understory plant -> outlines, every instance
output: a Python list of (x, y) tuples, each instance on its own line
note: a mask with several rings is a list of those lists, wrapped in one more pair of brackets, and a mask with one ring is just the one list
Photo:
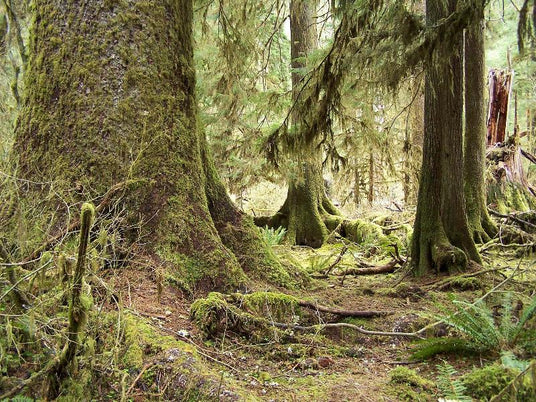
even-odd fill
[(432, 338), (419, 342), (413, 353), (413, 359), (425, 359), (440, 353), (469, 352), (480, 353), (486, 352), (498, 354), (507, 351), (515, 351), (519, 349), (532, 350), (536, 331), (528, 325), (536, 312), (536, 296), (523, 308), (518, 308), (518, 301), (514, 301), (511, 292), (506, 292), (502, 298), (500, 305), (494, 307), (482, 300), (471, 303), (455, 299), (454, 295), (449, 295), (453, 308), (437, 305), (442, 314), (436, 317), (442, 322), (456, 331), (454, 336)]
[(262, 236), (268, 245), (273, 246), (281, 244), (284, 238), (287, 230), (283, 227), (279, 227), (275, 229), (265, 226), (260, 229)]

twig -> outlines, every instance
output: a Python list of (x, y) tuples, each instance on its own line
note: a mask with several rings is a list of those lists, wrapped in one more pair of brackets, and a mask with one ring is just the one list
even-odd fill
[(137, 382), (148, 369), (155, 365), (154, 361), (153, 363), (149, 363), (145, 365), (144, 366), (140, 372), (134, 380), (128, 389), (125, 395), (126, 398), (134, 388)]
[[(22, 265), (28, 264), (32, 260), (38, 259), (41, 254), (53, 247), (69, 233), (74, 231), (80, 228), (81, 221), (78, 219), (71, 223), (68, 227), (56, 235), (53, 236), (47, 240), (28, 257), (19, 264)], [(121, 182), (111, 187), (104, 195), (101, 201), (97, 207), (95, 207), (95, 212), (99, 213), (112, 202), (112, 198), (116, 193), (135, 182), (134, 180), (126, 180), (128, 181)]]
[(349, 245), (345, 244), (335, 261), (325, 270), (324, 275), (327, 277), (330, 273), (333, 268), (342, 260), (342, 258), (347, 251), (348, 250), (348, 246)]

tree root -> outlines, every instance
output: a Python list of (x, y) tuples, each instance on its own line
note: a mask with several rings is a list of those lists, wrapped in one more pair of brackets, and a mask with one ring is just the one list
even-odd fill
[[(384, 311), (357, 311), (343, 310), (317, 305), (311, 302), (300, 300), (288, 295), (266, 292), (258, 292), (244, 295), (240, 294), (224, 294), (213, 292), (208, 295), (206, 299), (199, 299), (191, 306), (191, 318), (206, 336), (213, 337), (220, 333), (226, 333), (230, 331), (264, 340), (268, 336), (289, 336), (283, 333), (279, 334), (274, 333), (274, 329), (298, 329), (302, 327), (296, 324), (296, 320), (305, 321), (317, 320), (317, 314), (306, 314), (300, 311), (300, 307), (310, 310), (334, 315), (341, 317), (354, 317), (367, 318), (383, 316), (391, 313)], [(302, 328), (310, 328), (306, 326)]]

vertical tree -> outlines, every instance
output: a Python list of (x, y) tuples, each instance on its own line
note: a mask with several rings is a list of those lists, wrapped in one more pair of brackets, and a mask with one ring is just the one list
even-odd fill
[[(27, 91), (16, 131), (16, 153), (18, 157), (20, 177), (42, 184), (28, 187), (27, 198), (46, 197), (51, 186), (60, 197), (49, 199), (50, 211), (58, 209), (62, 218), (68, 216), (62, 206), (90, 199), (100, 203), (107, 192), (125, 211), (125, 233), (130, 242), (140, 239), (138, 250), (152, 265), (166, 268), (193, 290), (232, 286), (244, 281), (244, 271), (255, 269), (269, 276), (272, 269), (281, 269), (264, 250), (252, 222), (232, 205), (216, 175), (202, 134), (197, 125), (192, 36), (192, 0), (152, 0), (140, 2), (60, 0), (54, 2), (37, 0), (35, 4), (26, 83)], [(110, 187), (120, 190), (110, 195)], [(101, 213), (107, 212), (104, 204)]]
[[(329, 214), (338, 215), (339, 213), (326, 195), (322, 173), (322, 154), (315, 141), (303, 147), (296, 156), (296, 166), (292, 171), (286, 200), (276, 215), (268, 220), (260, 219), (256, 222), (261, 225), (266, 223), (272, 226), (283, 226), (287, 228), (286, 241), (291, 244), (307, 245), (313, 247), (321, 247), (328, 235), (328, 230), (324, 221)], [(317, 1), (299, 0), (290, 0), (290, 20), (291, 42), (292, 86), (293, 100), (296, 101), (303, 84), (303, 72), (307, 66), (307, 59), (311, 52), (318, 48), (318, 44), (315, 17)], [(298, 135), (301, 128), (307, 125), (307, 120), (302, 111), (294, 111), (292, 117), (293, 129)]]
[[(435, 51), (435, 57), (426, 67), (423, 158), (411, 254), (414, 271), (418, 276), (430, 271), (439, 271), (455, 269), (464, 270), (469, 259), (476, 261), (481, 261), (468, 228), (463, 191), (462, 124), (463, 99), (462, 92), (462, 31), (452, 34), (448, 41), (443, 41)], [(426, 26), (433, 26), (456, 10), (456, 0), (426, 0)]]
[(476, 21), (466, 29), (464, 40), (465, 108), (464, 174), (464, 187), (469, 228), (474, 240), (478, 242), (484, 242), (496, 234), (496, 228), (487, 211), (486, 198), (485, 168), (486, 164), (486, 132), (484, 90), (484, 22), (483, 5)]

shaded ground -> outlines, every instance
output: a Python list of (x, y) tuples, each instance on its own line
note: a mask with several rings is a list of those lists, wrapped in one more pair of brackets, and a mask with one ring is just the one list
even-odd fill
[[(284, 343), (277, 339), (277, 335), (259, 343), (251, 343), (240, 334), (226, 333), (216, 339), (206, 340), (189, 319), (190, 301), (175, 286), (163, 285), (160, 297), (155, 273), (145, 270), (125, 269), (108, 278), (124, 308), (148, 320), (162, 332), (195, 345), (204, 363), (220, 375), (219, 395), (222, 400), (325, 401), (386, 401), (411, 400), (411, 397), (397, 391), (397, 385), (390, 383), (390, 371), (401, 365), (413, 368), (424, 377), (434, 381), (437, 376), (436, 365), (443, 361), (439, 358), (424, 362), (409, 362), (409, 352), (413, 343), (406, 338), (369, 336), (359, 334), (350, 328), (337, 328), (295, 337)], [(458, 299), (473, 300), (500, 282), (503, 278), (492, 273), (480, 275), (463, 290), (457, 288), (433, 291), (434, 284), (439, 284), (445, 277), (418, 281), (408, 277), (401, 270), (392, 274), (357, 277), (348, 276), (341, 285), (341, 276), (331, 276), (325, 280), (315, 280), (309, 289), (292, 292), (298, 298), (341, 309), (389, 311), (393, 313), (385, 317), (370, 319), (343, 319), (366, 329), (382, 331), (412, 332), (435, 320), (429, 314), (448, 299), (445, 291), (455, 291)], [(276, 246), (276, 252), (284, 259), (292, 258), (308, 270), (321, 270), (334, 261), (342, 245), (330, 245), (316, 251), (306, 248)], [(461, 372), (487, 363), (486, 357), (466, 358), (462, 357), (448, 357), (448, 361)], [(510, 261), (505, 256), (487, 255), (497, 269), (500, 265), (514, 267), (520, 261), (513, 256)], [(358, 257), (349, 252), (337, 266), (333, 273), (355, 265)], [(433, 387), (420, 394), (421, 400), (437, 400), (438, 390)], [(446, 328), (439, 326), (429, 331), (429, 335), (445, 335)], [(143, 399), (143, 390), (139, 389), (137, 394)], [(530, 265), (532, 260), (524, 260)]]

